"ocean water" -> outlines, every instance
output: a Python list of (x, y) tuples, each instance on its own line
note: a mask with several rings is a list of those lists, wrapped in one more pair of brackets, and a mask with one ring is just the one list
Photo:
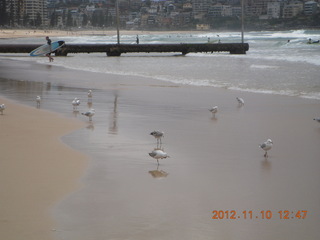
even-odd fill
[[(70, 54), (66, 57), (57, 58), (53, 65), (61, 66), (72, 69), (78, 69), (96, 72), (113, 74), (121, 76), (133, 76), (158, 80), (177, 84), (226, 88), (234, 90), (303, 97), (303, 98), (320, 99), (320, 44), (306, 44), (309, 39), (320, 40), (320, 30), (294, 30), (288, 31), (272, 32), (268, 31), (260, 32), (246, 32), (244, 39), (249, 45), (249, 50), (246, 55), (232, 55), (228, 53), (191, 53), (184, 56), (172, 53), (124, 54), (119, 58), (106, 57), (106, 53), (82, 54)], [(200, 43), (220, 41), (227, 43), (241, 42), (241, 34), (237, 32), (216, 32), (196, 33), (163, 33), (139, 35), (140, 43)], [(97, 36), (62, 36), (51, 40), (63, 40), (67, 43), (117, 43), (116, 35), (101, 35)], [(1, 54), (0, 58), (10, 58), (47, 64), (47, 59), (43, 57), (32, 58), (22, 54)], [(0, 39), (0, 43), (43, 43), (44, 39), (34, 38), (25, 39)], [(136, 35), (122, 35), (120, 43), (135, 44)]]

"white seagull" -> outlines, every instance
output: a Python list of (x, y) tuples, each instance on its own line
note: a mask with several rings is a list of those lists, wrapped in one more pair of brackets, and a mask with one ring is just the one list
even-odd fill
[(236, 97), (237, 100), (240, 106), (244, 105), (244, 100), (242, 98), (238, 97)]
[(312, 119), (320, 123), (320, 118), (316, 118)]
[(77, 110), (77, 108), (80, 104), (80, 100), (78, 98), (74, 98), (73, 102), (72, 100), (73, 110)]
[(87, 98), (92, 98), (92, 90), (88, 90), (87, 96), (89, 97)]
[(159, 159), (162, 159), (170, 157), (167, 154), (167, 153), (160, 149), (157, 149), (153, 150), (150, 154), (149, 152), (149, 156), (150, 156), (156, 159), (159, 166)]
[(1, 104), (0, 107), (0, 111), (3, 116), (3, 112), (5, 109), (5, 104)]
[(95, 110), (94, 109), (90, 109), (89, 111), (82, 113), (81, 114), (86, 116), (89, 117), (89, 121), (92, 121), (92, 116), (94, 116), (95, 112)]
[(218, 106), (215, 106), (209, 109), (209, 110), (213, 115), (215, 118), (215, 114), (216, 114), (218, 110)]
[(164, 135), (164, 132), (160, 131), (156, 131), (156, 130), (150, 133), (150, 135), (154, 136), (157, 140), (157, 145), (158, 143), (162, 144), (161, 139)]
[(36, 96), (37, 107), (38, 106), (39, 108), (41, 101), (41, 97), (40, 96)]
[(273, 141), (270, 139), (268, 139), (268, 140), (260, 145), (258, 146), (265, 151), (264, 157), (268, 157), (267, 151), (271, 149), (273, 145)]

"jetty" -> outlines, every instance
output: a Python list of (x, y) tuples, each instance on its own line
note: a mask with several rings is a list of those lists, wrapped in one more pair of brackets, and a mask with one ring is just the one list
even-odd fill
[[(84, 44), (68, 43), (63, 46), (55, 51), (53, 52), (57, 56), (66, 56), (70, 53), (92, 53), (101, 52), (106, 53), (107, 56), (121, 56), (122, 53), (180, 53), (184, 55), (191, 53), (203, 53), (224, 52), (228, 52), (231, 54), (245, 54), (249, 49), (249, 43), (191, 43), (169, 44)], [(38, 44), (0, 44), (0, 53), (28, 53), (42, 45)]]

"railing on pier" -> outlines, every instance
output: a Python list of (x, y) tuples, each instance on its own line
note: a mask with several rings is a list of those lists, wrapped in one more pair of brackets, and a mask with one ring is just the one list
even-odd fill
[[(219, 52), (228, 52), (231, 54), (245, 54), (249, 49), (249, 43), (201, 43), (197, 44), (193, 43), (169, 44), (78, 44), (72, 43), (74, 44), (66, 44), (62, 47), (54, 52), (56, 56), (66, 56), (70, 53), (82, 53), (105, 52), (109, 56), (119, 56), (123, 53), (146, 53), (157, 52), (161, 53), (166, 52), (179, 52), (183, 54), (204, 52), (208, 53)], [(0, 44), (0, 53), (29, 53), (40, 45), (33, 44)]]

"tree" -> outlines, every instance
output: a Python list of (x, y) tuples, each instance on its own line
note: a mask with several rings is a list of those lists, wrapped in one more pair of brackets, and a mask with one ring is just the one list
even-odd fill
[(14, 3), (12, 2), (11, 1), (10, 5), (9, 20), (8, 18), (9, 22), (9, 25), (12, 27), (14, 27)]
[(8, 20), (8, 18), (6, 10), (6, 0), (0, 0), (0, 26), (3, 26), (7, 24)]
[(71, 12), (69, 9), (67, 15), (67, 19), (66, 26), (68, 27), (72, 27), (73, 24)]
[(27, 27), (28, 25), (29, 19), (29, 15), (27, 14), (26, 13), (23, 17), (23, 24), (22, 22), (23, 26)]
[(83, 14), (82, 26), (84, 27), (87, 26), (88, 22), (88, 16), (85, 14)]
[(41, 26), (42, 22), (41, 14), (38, 12), (37, 13), (35, 21), (35, 26), (37, 27)]
[(50, 27), (55, 27), (57, 23), (57, 16), (55, 11), (51, 14), (50, 21)]

